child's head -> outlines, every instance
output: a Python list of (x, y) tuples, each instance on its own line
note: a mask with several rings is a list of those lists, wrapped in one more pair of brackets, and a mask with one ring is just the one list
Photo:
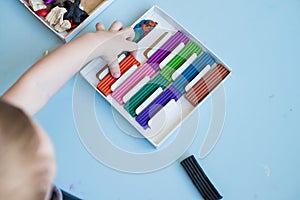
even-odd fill
[(50, 140), (42, 129), (29, 117), (21, 110), (0, 100), (0, 200), (4, 199), (15, 200), (43, 200), (48, 198), (55, 172), (55, 165), (53, 149)]

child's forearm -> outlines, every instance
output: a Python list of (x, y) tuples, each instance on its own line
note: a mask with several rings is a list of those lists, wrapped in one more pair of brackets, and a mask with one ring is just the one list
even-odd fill
[(90, 42), (89, 35), (87, 34), (77, 39), (58, 48), (35, 64), (26, 72), (20, 78), (3, 96), (4, 99), (28, 112), (28, 114), (34, 114), (47, 102), (50, 97), (86, 63), (89, 56), (90, 49), (94, 44), (88, 44), (85, 42)]
[[(123, 43), (123, 47), (118, 47), (118, 41), (120, 44), (122, 38), (120, 34), (114, 33), (107, 31), (102, 31), (104, 32), (88, 33), (75, 40), (60, 47), (36, 63), (26, 72), (20, 78), (2, 97), (5, 100), (21, 108), (29, 114), (32, 115), (42, 108), (53, 95), (81, 68), (89, 61), (98, 56), (104, 57), (108, 62), (112, 62), (116, 55), (109, 55), (112, 54), (117, 54), (126, 49)], [(132, 46), (127, 50), (134, 50), (134, 47), (127, 40), (125, 44)], [(105, 57), (111, 57), (107, 60)], [(127, 36), (122, 39), (127, 39)], [(117, 43), (113, 42), (115, 39)], [(114, 48), (109, 46), (115, 46)]]

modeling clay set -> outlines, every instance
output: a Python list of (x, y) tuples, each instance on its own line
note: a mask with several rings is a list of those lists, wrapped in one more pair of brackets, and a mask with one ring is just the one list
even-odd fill
[(121, 77), (117, 79), (113, 78), (108, 72), (107, 65), (100, 58), (92, 61), (81, 70), (81, 75), (133, 126), (148, 140), (156, 147), (163, 143), (174, 131), (192, 112), (196, 110), (200, 103), (230, 74), (231, 70), (212, 52), (167, 14), (159, 8), (155, 6), (149, 10), (133, 24), (136, 35), (134, 41), (138, 43), (139, 49), (136, 56), (126, 53), (120, 55), (119, 60), (121, 73)]
[(59, 37), (67, 42), (69, 41), (77, 34), (92, 20), (107, 7), (114, 1), (112, 0), (20, 0), (21, 3), (33, 14), (42, 22), (52, 31)]

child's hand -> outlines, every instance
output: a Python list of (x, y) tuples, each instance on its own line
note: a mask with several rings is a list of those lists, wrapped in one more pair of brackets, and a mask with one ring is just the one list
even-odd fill
[(115, 78), (120, 77), (120, 71), (117, 59), (118, 55), (125, 51), (133, 51), (137, 50), (137, 44), (131, 40), (135, 37), (135, 33), (131, 27), (122, 28), (122, 24), (118, 21), (115, 21), (107, 31), (102, 24), (98, 23), (96, 26), (96, 32), (91, 32), (84, 34), (76, 39), (59, 47), (33, 65), (2, 97), (3, 99), (20, 108), (30, 115), (34, 114), (43, 107), (50, 97), (62, 87), (64, 83), (68, 80), (85, 65), (94, 58), (100, 57), (104, 59), (110, 67), (110, 71)]
[(131, 41), (135, 35), (134, 30), (130, 27), (123, 28), (121, 23), (120, 21), (116, 21), (110, 26), (109, 30), (105, 30), (105, 28), (102, 23), (97, 23), (96, 26), (96, 31), (95, 35), (102, 41), (96, 49), (96, 51), (93, 51), (92, 54), (96, 53), (97, 54), (108, 63), (111, 74), (117, 79), (120, 75), (120, 71), (118, 61), (118, 55), (125, 51), (133, 51), (137, 50), (137, 46), (138, 47), (136, 43)]

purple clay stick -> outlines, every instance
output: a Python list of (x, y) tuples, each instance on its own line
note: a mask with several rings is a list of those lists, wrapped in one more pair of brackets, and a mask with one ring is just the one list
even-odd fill
[(151, 65), (155, 71), (159, 71), (160, 70), (159, 63), (163, 61), (182, 41), (185, 45), (186, 44), (189, 42), (189, 38), (186, 36), (180, 31), (178, 31), (159, 49), (148, 59), (147, 63)]
[(145, 129), (146, 129), (150, 126), (148, 126), (148, 121), (158, 112), (171, 100), (173, 99), (176, 101), (182, 96), (175, 88), (171, 87), (161, 94), (148, 106), (136, 117), (136, 121)]

